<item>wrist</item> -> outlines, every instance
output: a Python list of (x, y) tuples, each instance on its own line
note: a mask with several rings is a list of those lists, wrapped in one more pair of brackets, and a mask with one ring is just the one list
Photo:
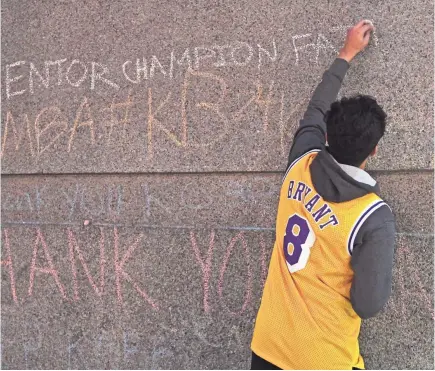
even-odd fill
[(350, 51), (343, 48), (344, 49), (341, 49), (337, 57), (346, 60), (349, 64), (354, 57), (355, 57), (356, 53), (354, 53)]

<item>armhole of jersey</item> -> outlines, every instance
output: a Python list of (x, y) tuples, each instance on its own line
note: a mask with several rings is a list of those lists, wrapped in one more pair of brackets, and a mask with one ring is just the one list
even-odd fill
[(390, 207), (382, 200), (378, 199), (368, 205), (357, 219), (352, 228), (348, 238), (347, 249), (349, 255), (352, 255), (354, 242), (357, 234), (360, 229), (364, 223), (372, 213), (380, 208), (380, 207), (385, 206)]
[(284, 181), (292, 167), (298, 162), (305, 156), (312, 153), (320, 152), (322, 150), (318, 149), (314, 149), (307, 152), (306, 152), (292, 162), (289, 166), (286, 172), (282, 181), (283, 183)]

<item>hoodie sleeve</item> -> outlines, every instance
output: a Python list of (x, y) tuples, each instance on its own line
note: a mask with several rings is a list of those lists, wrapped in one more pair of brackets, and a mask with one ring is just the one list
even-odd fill
[(366, 221), (357, 234), (351, 258), (351, 263), (354, 275), (350, 293), (351, 304), (356, 313), (363, 319), (367, 319), (376, 315), (386, 303), (391, 293), (393, 260), (394, 255), (395, 235), (395, 225), (394, 218), (391, 211), (388, 206), (383, 206), (373, 213)]
[(309, 103), (306, 111), (295, 134), (292, 146), (289, 155), (287, 167), (297, 158), (311, 149), (324, 149), (325, 143), (326, 125), (324, 121), (324, 116), (330, 106), (336, 99), (345, 75), (349, 67), (349, 63), (345, 60), (337, 57), (328, 70), (324, 72), (322, 80), (317, 87)]

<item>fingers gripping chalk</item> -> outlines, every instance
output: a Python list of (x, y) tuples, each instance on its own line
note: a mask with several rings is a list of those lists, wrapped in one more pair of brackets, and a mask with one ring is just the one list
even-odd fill
[(367, 28), (364, 32), (364, 39), (368, 41), (371, 35), (373, 38), (374, 45), (377, 45), (377, 39), (374, 33), (375, 29), (374, 25), (372, 21), (368, 19), (367, 19), (363, 21), (363, 25)]

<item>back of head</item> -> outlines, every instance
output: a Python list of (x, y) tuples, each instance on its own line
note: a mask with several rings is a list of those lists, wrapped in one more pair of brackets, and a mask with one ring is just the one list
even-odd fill
[(359, 167), (366, 160), (384, 134), (386, 123), (386, 114), (373, 97), (362, 95), (358, 95), (350, 98), (343, 98), (339, 101), (334, 102), (325, 116), (327, 131), (327, 138), (329, 146), (329, 151), (336, 160), (340, 163)]

